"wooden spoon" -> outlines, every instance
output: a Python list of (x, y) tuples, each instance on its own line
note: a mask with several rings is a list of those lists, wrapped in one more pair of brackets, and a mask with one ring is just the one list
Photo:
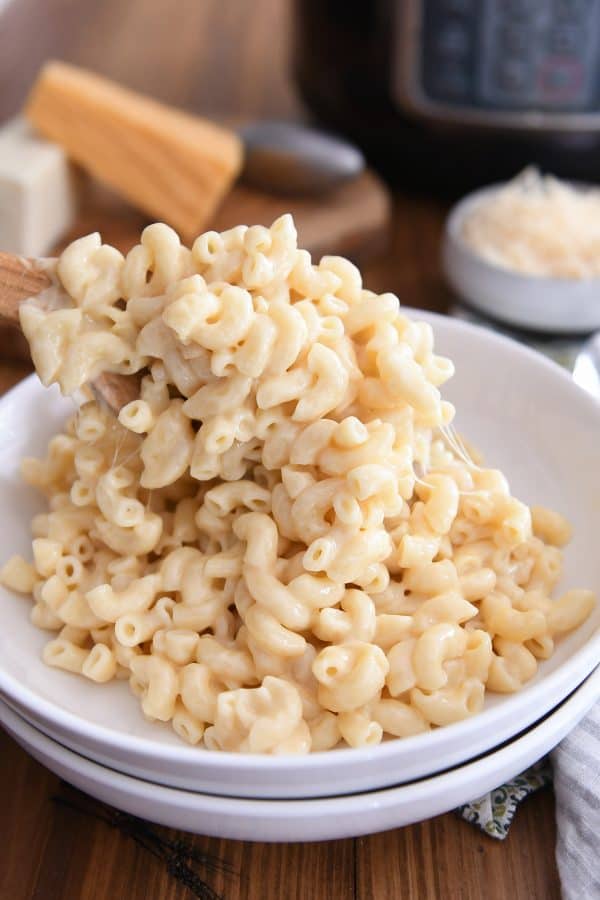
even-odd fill
[[(25, 258), (11, 254), (0, 252), (0, 319), (19, 327), (19, 305), (25, 300), (40, 293), (52, 285), (51, 279), (38, 260)], [(103, 373), (92, 381), (90, 386), (96, 398), (117, 414), (124, 405), (139, 397), (140, 375), (123, 375), (112, 373)]]

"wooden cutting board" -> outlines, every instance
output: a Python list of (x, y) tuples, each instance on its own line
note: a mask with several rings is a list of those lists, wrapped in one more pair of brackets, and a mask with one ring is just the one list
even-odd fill
[(212, 226), (219, 231), (240, 223), (270, 225), (274, 219), (286, 212), (291, 212), (294, 216), (299, 236), (299, 246), (310, 251), (315, 259), (331, 254), (347, 256), (360, 263), (385, 248), (390, 219), (391, 203), (387, 190), (379, 178), (369, 170), (355, 181), (320, 199), (275, 197), (241, 185), (235, 187), (223, 204)]
[[(385, 248), (390, 223), (391, 203), (389, 194), (381, 179), (371, 171), (365, 171), (359, 178), (333, 192), (317, 198), (282, 197), (254, 189), (241, 184), (236, 185), (225, 199), (215, 217), (206, 227), (220, 231), (239, 224), (269, 224), (284, 212), (291, 212), (295, 219), (299, 234), (299, 246), (309, 250), (317, 260), (324, 254), (341, 254), (361, 262)], [(56, 249), (58, 251), (73, 239), (91, 231), (100, 231), (104, 241), (125, 252), (139, 240), (139, 234), (149, 220), (116, 195), (99, 184), (82, 176), (80, 187), (81, 209), (75, 226)]]
[[(294, 216), (299, 235), (299, 246), (309, 250), (316, 261), (323, 255), (343, 255), (360, 264), (385, 249), (389, 231), (391, 203), (387, 189), (374, 173), (367, 171), (358, 179), (330, 194), (317, 198), (290, 198), (272, 195), (241, 185), (235, 186), (208, 227), (221, 231), (239, 224), (269, 224), (281, 214), (291, 212)], [(139, 240), (139, 235), (148, 220), (117, 196), (96, 183), (81, 175), (81, 211), (75, 226), (55, 250), (56, 254), (72, 240), (92, 231), (100, 231), (105, 242), (112, 244), (125, 253)], [(28, 349), (25, 341), (10, 328), (0, 326), (0, 359), (28, 360)]]

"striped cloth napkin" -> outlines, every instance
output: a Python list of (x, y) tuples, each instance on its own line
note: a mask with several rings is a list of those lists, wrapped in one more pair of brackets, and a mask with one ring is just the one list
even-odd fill
[(505, 839), (518, 806), (525, 797), (553, 781), (556, 800), (557, 843), (556, 854), (563, 900), (593, 900), (600, 897), (600, 703), (597, 703), (582, 721), (558, 746), (550, 756), (537, 763), (521, 775), (487, 795), (459, 808), (456, 813), (478, 827), (489, 836), (499, 839)]
[(556, 853), (562, 888), (563, 900), (591, 900), (600, 896), (600, 703), (597, 703), (583, 720), (561, 743), (552, 754), (554, 788), (556, 799), (557, 844)]

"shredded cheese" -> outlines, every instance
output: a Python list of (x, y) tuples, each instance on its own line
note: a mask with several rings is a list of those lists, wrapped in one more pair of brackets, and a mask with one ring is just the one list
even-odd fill
[(575, 188), (551, 176), (542, 176), (536, 168), (527, 168), (521, 174), (497, 191), (486, 196), (468, 212), (462, 224), (461, 234), (466, 243), (486, 260), (502, 267), (537, 276), (551, 276), (570, 279), (584, 279), (600, 275), (600, 190)]

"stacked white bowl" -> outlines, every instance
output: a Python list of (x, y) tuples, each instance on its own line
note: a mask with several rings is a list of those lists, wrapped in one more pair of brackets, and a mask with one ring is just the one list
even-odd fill
[[(21, 745), (54, 772), (90, 794), (134, 814), (167, 825), (221, 837), (267, 841), (320, 840), (374, 832), (414, 822), (468, 802), (523, 770), (555, 746), (600, 696), (600, 606), (582, 627), (561, 641), (553, 657), (541, 663), (537, 676), (518, 694), (489, 696), (482, 714), (438, 730), (365, 749), (338, 749), (305, 757), (269, 757), (220, 753), (184, 744), (168, 727), (145, 721), (125, 682), (99, 685), (43, 665), (40, 651), (48, 636), (30, 625), (28, 601), (0, 588), (0, 721)], [(487, 462), (507, 473), (514, 493), (529, 503), (543, 503), (559, 509), (573, 522), (575, 537), (565, 554), (563, 585), (600, 589), (598, 440), (600, 436), (600, 404), (577, 387), (559, 367), (514, 342), (462, 322), (422, 313), (435, 329), (437, 348), (456, 362), (457, 371), (445, 395), (457, 406), (457, 429), (483, 451)], [(17, 475), (21, 456), (40, 453), (73, 405), (29, 378), (0, 400), (0, 533), (3, 554), (28, 553), (30, 517), (40, 509), (39, 501)]]
[(486, 202), (507, 185), (499, 184), (483, 188), (467, 195), (452, 208), (446, 222), (442, 254), (442, 263), (447, 280), (457, 295), (473, 308), (497, 321), (519, 328), (556, 335), (565, 334), (587, 334), (600, 328), (600, 279), (594, 277), (577, 279), (535, 275), (514, 271), (491, 262), (479, 255), (464, 239), (462, 231), (465, 220), (481, 203)]

